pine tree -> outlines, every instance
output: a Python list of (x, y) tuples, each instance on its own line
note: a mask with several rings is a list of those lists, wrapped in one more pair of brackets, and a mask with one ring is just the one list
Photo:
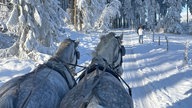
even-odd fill
[(132, 0), (131, 4), (132, 4), (134, 17), (133, 21), (135, 29), (136, 28), (141, 25), (145, 25), (145, 21), (146, 15), (145, 14), (146, 10), (145, 9), (145, 5), (143, 0)]
[(62, 26), (64, 26), (64, 20), (65, 16), (67, 16), (65, 12), (61, 9), (58, 2), (54, 0), (36, 0), (35, 2), (32, 0), (12, 0), (13, 8), (13, 10), (9, 19), (7, 23), (8, 30), (14, 34), (18, 36), (18, 39), (13, 46), (7, 49), (3, 50), (1, 50), (1, 56), (12, 56), (16, 55), (23, 58), (33, 57), (36, 55), (35, 52), (40, 52), (50, 54), (52, 54), (49, 49), (52, 48), (56, 49), (56, 47), (53, 43), (55, 42), (53, 41), (58, 41), (57, 38), (60, 34), (61, 32), (59, 31)]
[(191, 15), (192, 13), (192, 0), (188, 0), (188, 5)]
[(181, 5), (182, 0), (164, 0), (166, 1), (164, 2), (169, 4), (169, 7), (167, 11), (166, 15), (162, 21), (161, 20), (160, 24), (164, 29), (166, 32), (177, 33), (181, 33), (183, 32), (182, 27), (180, 23), (181, 14), (180, 16), (180, 14), (182, 10), (182, 3)]
[(83, 20), (82, 18), (83, 25), (83, 29), (86, 31), (93, 28), (94, 27), (94, 23), (99, 19), (99, 17), (101, 14), (105, 6), (106, 2), (106, 0), (78, 0), (77, 4), (79, 11), (81, 11), (82, 16)]
[(110, 25), (111, 18), (115, 17), (119, 11), (119, 7), (121, 3), (117, 0), (112, 0), (108, 1), (104, 0), (79, 0), (77, 4), (78, 5), (78, 9), (81, 11), (83, 19), (83, 25), (84, 25), (83, 29), (86, 31), (92, 30), (96, 28), (97, 29), (108, 29)]
[(134, 19), (133, 8), (131, 4), (131, 0), (125, 0), (124, 2), (124, 6), (122, 8), (124, 16), (125, 14), (125, 19), (129, 20), (128, 21), (129, 26), (131, 26), (130, 23), (131, 25), (131, 20), (133, 20)]
[(160, 11), (159, 9), (159, 14), (160, 20), (162, 17), (163, 19), (165, 15), (166, 15), (168, 7), (169, 7), (167, 3), (164, 2), (164, 0), (156, 0), (156, 1), (159, 5)]
[(150, 29), (154, 30), (155, 27), (157, 23), (157, 14), (160, 15), (160, 9), (159, 4), (155, 1), (157, 0), (145, 0), (146, 7), (148, 11), (147, 12), (147, 27)]

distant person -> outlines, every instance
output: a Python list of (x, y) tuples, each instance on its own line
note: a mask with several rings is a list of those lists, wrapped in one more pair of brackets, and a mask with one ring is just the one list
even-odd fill
[(139, 43), (142, 44), (143, 44), (143, 30), (142, 26), (140, 26), (137, 31), (137, 32), (139, 36)]

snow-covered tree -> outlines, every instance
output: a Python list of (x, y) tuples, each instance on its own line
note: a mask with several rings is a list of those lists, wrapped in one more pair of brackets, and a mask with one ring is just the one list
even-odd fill
[(106, 0), (78, 0), (78, 7), (82, 14), (83, 18), (83, 26), (84, 30), (88, 30), (97, 28), (100, 29), (107, 29), (109, 25), (110, 21), (110, 19), (116, 16), (117, 13), (118, 15), (120, 3), (118, 0), (110, 0), (110, 1), (108, 4)]
[(144, 0), (132, 0), (131, 3), (133, 11), (134, 16), (133, 23), (136, 28), (141, 25), (144, 25), (145, 23), (146, 13), (145, 15), (146, 12), (145, 7)]
[(163, 27), (165, 31), (165, 32), (176, 33), (181, 33), (183, 32), (182, 27), (180, 23), (181, 14), (180, 16), (180, 14), (182, 10), (182, 3), (181, 5), (182, 0), (165, 0), (164, 2), (169, 4), (170, 6), (167, 11), (166, 15), (163, 20), (162, 19), (159, 23), (159, 26)]
[(159, 19), (163, 19), (166, 14), (168, 7), (169, 7), (167, 3), (164, 2), (164, 0), (156, 0), (156, 1), (159, 6), (159, 10), (158, 15), (159, 15)]
[(78, 0), (77, 5), (79, 10), (81, 11), (83, 19), (83, 28), (84, 30), (88, 30), (93, 28), (95, 23), (99, 18), (102, 12), (105, 7), (106, 3), (106, 0)]
[(62, 26), (64, 26), (64, 18), (66, 18), (67, 14), (61, 9), (57, 0), (12, 0), (11, 2), (13, 5), (13, 10), (9, 19), (7, 23), (8, 30), (17, 36), (18, 36), (18, 39), (13, 46), (7, 49), (1, 50), (0, 56), (9, 56), (16, 55), (23, 58), (36, 55), (35, 52), (40, 52), (50, 54), (54, 53), (49, 50), (51, 48), (55, 48), (56, 50), (56, 45), (55, 47), (54, 43), (56, 40), (58, 43), (57, 37), (60, 35), (61, 31), (60, 31)]
[(111, 25), (110, 26), (110, 21), (116, 17), (116, 15), (119, 15), (120, 17), (120, 13), (119, 10), (121, 6), (121, 3), (117, 0), (113, 0), (108, 4), (107, 4), (102, 12), (102, 13), (99, 18), (95, 24), (95, 26), (97, 29), (104, 30), (104, 31), (108, 30)]
[(139, 13), (140, 19), (140, 23), (138, 24), (143, 25), (145, 25), (146, 13), (145, 5), (144, 0), (136, 0), (137, 3), (142, 5), (136, 9), (138, 10), (135, 10)]
[(148, 11), (147, 12), (147, 27), (151, 29), (154, 29), (156, 24), (156, 19), (157, 21), (156, 15), (159, 11), (159, 9), (160, 9), (158, 4), (157, 4), (155, 0), (145, 0), (146, 7)]
[(192, 13), (192, 0), (188, 0), (188, 5), (191, 15)]
[(128, 23), (130, 27), (130, 23), (132, 23), (130, 21), (134, 19), (134, 12), (132, 4), (132, 0), (125, 0), (124, 2), (124, 6), (122, 8), (124, 16), (125, 14), (125, 19), (127, 19), (129, 23)]

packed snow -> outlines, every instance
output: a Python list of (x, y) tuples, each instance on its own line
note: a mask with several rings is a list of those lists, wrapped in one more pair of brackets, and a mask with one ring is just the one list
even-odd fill
[[(152, 39), (153, 34), (149, 32), (145, 32), (144, 41), (143, 45), (138, 43), (138, 36), (134, 30), (127, 30), (112, 30), (119, 35), (123, 32), (124, 36), (123, 43), (126, 49), (126, 54), (123, 58), (123, 66), (124, 72), (122, 78), (129, 84), (132, 89), (133, 99), (135, 108), (190, 108), (192, 105), (192, 49), (192, 36), (185, 35), (169, 34), (162, 34), (155, 33), (154, 38), (154, 43)], [(39, 54), (39, 57), (37, 61), (19, 59), (15, 57), (4, 58), (0, 59), (0, 86), (9, 80), (13, 78), (27, 73), (31, 71), (40, 64), (47, 61), (51, 55), (45, 54)], [(99, 41), (99, 37), (103, 34), (97, 32), (93, 32), (89, 34), (85, 34), (78, 32), (66, 31), (69, 37), (80, 41), (78, 49), (81, 53), (81, 57), (78, 63), (79, 65), (86, 66), (90, 63), (91, 59), (91, 54)], [(1, 34), (0, 36), (0, 40), (7, 38)], [(166, 41), (165, 37), (168, 37), (168, 49)], [(81, 68), (77, 68), (78, 73)], [(160, 38), (160, 43), (158, 42)]]
[[(188, 108), (192, 105), (191, 101), (192, 99), (191, 95), (192, 91), (192, 73), (191, 60), (192, 56), (191, 45), (192, 44), (190, 41), (192, 37), (190, 36), (171, 34), (155, 34), (155, 42), (152, 42), (151, 35), (147, 34), (144, 37), (144, 44), (138, 44), (138, 37), (135, 33), (131, 32), (126, 32), (124, 38), (124, 44), (126, 47), (127, 54), (124, 58), (124, 66), (123, 64), (124, 72), (123, 77), (132, 88), (134, 104), (135, 108)], [(167, 52), (167, 44), (165, 38), (167, 35), (169, 43), (168, 50)], [(158, 38), (159, 40), (159, 35), (161, 41), (159, 46)], [(184, 54), (186, 50), (188, 50), (188, 54)], [(189, 59), (185, 62), (185, 56)], [(189, 49), (185, 49), (187, 44)]]

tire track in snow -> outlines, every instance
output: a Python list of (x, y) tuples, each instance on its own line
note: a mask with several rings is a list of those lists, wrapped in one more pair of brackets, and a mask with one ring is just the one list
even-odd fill
[[(132, 34), (130, 35), (124, 35), (124, 44), (128, 53), (125, 57), (123, 68), (124, 67), (125, 74), (124, 72), (123, 77), (128, 80), (129, 79), (133, 79), (137, 80), (133, 82), (131, 80), (127, 82), (129, 83), (132, 88), (132, 90), (134, 105), (135, 108), (158, 108), (158, 101), (156, 97), (154, 92), (152, 92), (153, 88), (153, 87), (149, 85), (145, 86), (147, 84), (146, 79), (148, 78), (144, 78), (143, 72), (141, 68), (141, 66), (137, 61), (137, 56), (138, 55), (134, 54), (133, 46), (134, 47), (138, 41), (136, 37), (137, 35)], [(151, 92), (150, 94), (148, 93)]]

